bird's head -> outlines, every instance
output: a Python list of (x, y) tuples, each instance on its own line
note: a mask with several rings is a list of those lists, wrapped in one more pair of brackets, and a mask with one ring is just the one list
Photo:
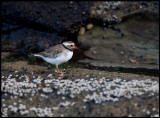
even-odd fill
[(70, 41), (65, 41), (67, 42), (63, 42), (62, 45), (67, 49), (73, 51), (75, 49), (79, 49), (75, 46), (74, 42)]

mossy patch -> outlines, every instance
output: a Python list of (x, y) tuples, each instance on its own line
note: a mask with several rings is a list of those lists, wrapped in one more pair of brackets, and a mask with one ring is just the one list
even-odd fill
[[(66, 68), (64, 69), (73, 68), (85, 68), (85, 66), (81, 64), (72, 62), (68, 62), (66, 63), (61, 64), (60, 63), (59, 68)], [(50, 64), (49, 63), (50, 67), (56, 68), (55, 67), (57, 66)]]
[(1, 63), (10, 62), (16, 62), (18, 60), (14, 58), (7, 58), (5, 59), (1, 59)]

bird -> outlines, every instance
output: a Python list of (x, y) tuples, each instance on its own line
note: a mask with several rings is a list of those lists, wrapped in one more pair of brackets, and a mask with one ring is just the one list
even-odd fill
[(43, 60), (51, 64), (56, 65), (57, 73), (62, 74), (67, 73), (65, 72), (60, 71), (58, 66), (60, 66), (58, 65), (64, 63), (68, 61), (72, 58), (73, 54), (73, 50), (75, 49), (79, 49), (75, 46), (75, 43), (71, 41), (66, 41), (62, 43), (54, 46), (50, 47), (42, 52), (35, 54), (33, 54), (34, 56), (42, 58)]

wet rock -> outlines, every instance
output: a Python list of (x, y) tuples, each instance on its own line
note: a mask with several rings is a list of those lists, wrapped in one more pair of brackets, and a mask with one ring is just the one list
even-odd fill
[[(88, 31), (83, 35), (79, 35), (78, 37), (78, 41), (81, 45), (82, 48), (87, 46), (88, 50), (84, 50), (84, 53), (82, 53), (86, 56), (84, 59), (80, 59), (79, 62), (89, 63), (92, 65), (101, 67), (102, 66), (115, 67), (119, 66), (121, 67), (138, 68), (159, 69), (159, 53), (158, 55), (159, 49), (159, 22), (156, 18), (155, 20), (154, 17), (150, 12), (145, 12), (143, 13), (136, 14), (138, 13), (136, 13), (125, 18), (118, 24), (116, 25), (118, 26), (120, 31), (113, 30), (113, 28), (107, 28), (107, 30), (105, 30), (101, 27), (93, 27), (95, 28), (89, 31)], [(123, 33), (123, 36), (120, 34)]]
[(83, 27), (81, 27), (79, 33), (80, 35), (84, 35), (85, 33), (85, 28)]
[(86, 28), (87, 30), (91, 30), (93, 28), (93, 24), (87, 24)]

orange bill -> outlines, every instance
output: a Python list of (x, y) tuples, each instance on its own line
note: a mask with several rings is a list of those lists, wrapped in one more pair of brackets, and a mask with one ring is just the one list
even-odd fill
[(74, 49), (78, 49), (75, 45), (74, 48)]

